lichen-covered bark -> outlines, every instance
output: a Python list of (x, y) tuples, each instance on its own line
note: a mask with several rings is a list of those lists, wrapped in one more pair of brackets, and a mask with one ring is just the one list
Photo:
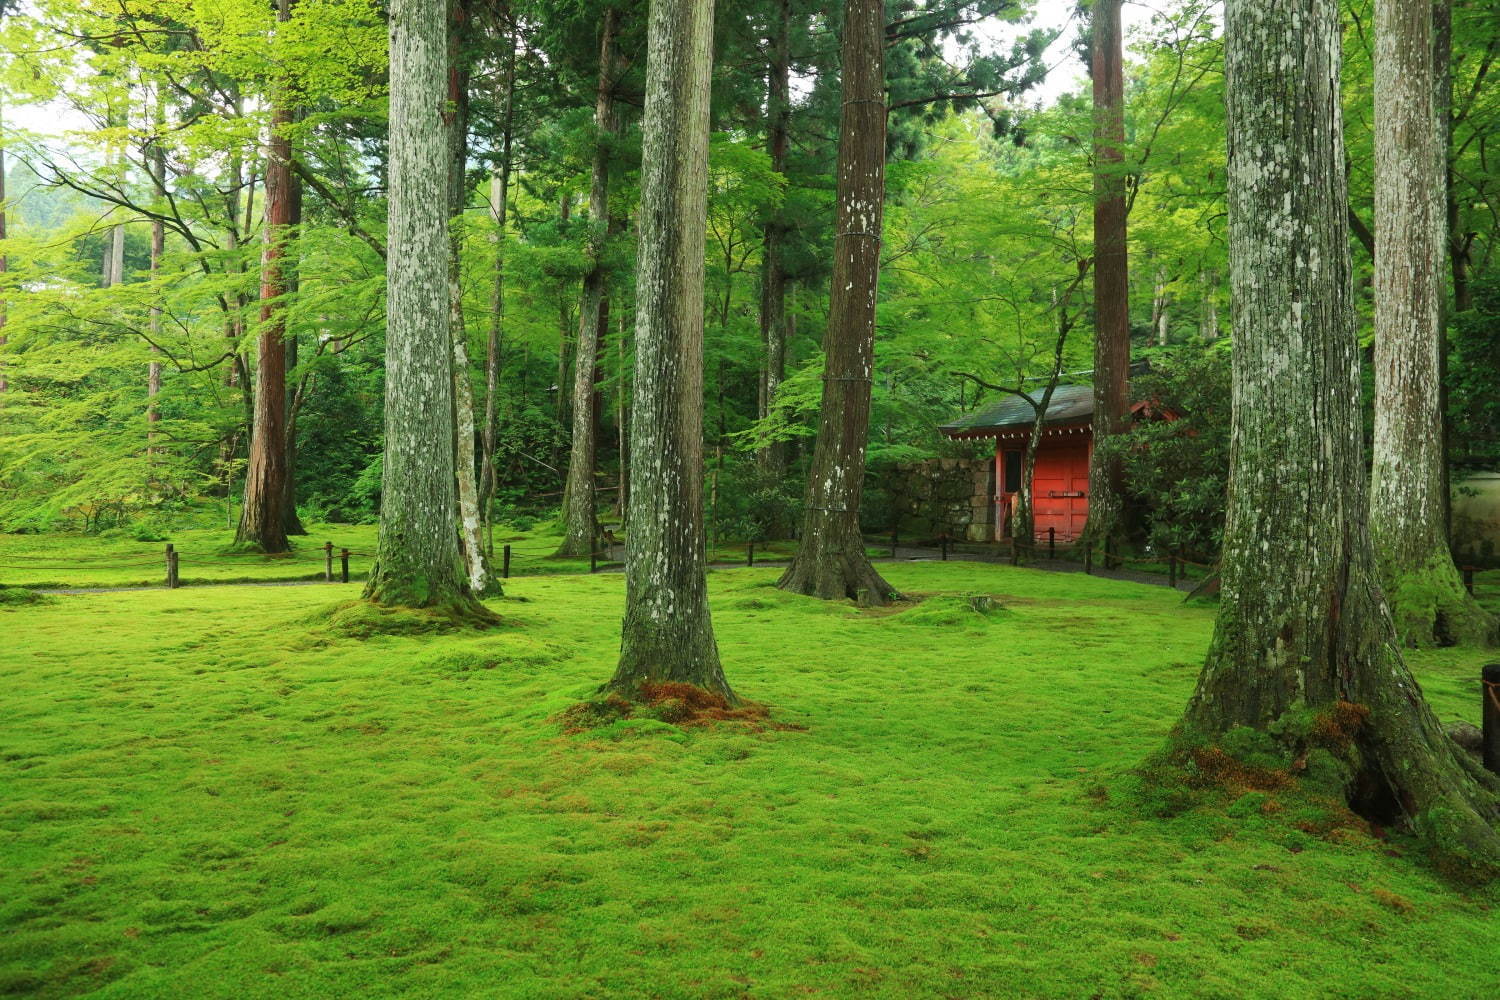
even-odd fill
[(472, 615), (487, 615), (471, 594), (458, 550), (454, 461), (452, 350), (449, 331), (447, 199), (432, 196), (447, 189), (449, 164), (447, 130), (442, 115), (446, 104), (444, 6), (419, 0), (393, 0), (390, 6), (390, 128), (388, 190), (389, 217), (385, 423), (381, 522), (376, 563), (364, 593), (367, 599), (386, 606), (441, 607)]
[[(3, 142), (0, 142), (0, 247), (6, 238), (6, 201), (5, 184), (6, 168)], [(4, 331), (6, 320), (6, 302), (0, 296), (0, 350), (8, 344), (8, 337)], [(0, 355), (0, 392), (5, 392), (8, 388), (4, 367), (4, 358)], [(8, 256), (0, 249), (0, 277), (6, 274), (8, 270)], [(4, 12), (0, 12), (2, 18)], [(5, 278), (1, 277), (0, 282)]]
[(626, 600), (619, 665), (608, 687), (631, 694), (647, 681), (681, 681), (733, 697), (721, 667), (707, 602), (704, 552), (702, 423), (703, 417), (703, 300), (713, 0), (652, 0), (648, 28), (648, 66), (644, 115), (636, 293), (636, 362), (632, 410), (632, 500), (629, 507), (626, 567)]
[(476, 464), (474, 403), (461, 279), (462, 251), (462, 217), (468, 201), (467, 179), (470, 59), (469, 48), (472, 14), (468, 0), (449, 0), (448, 73), (448, 131), (450, 148), (448, 198), (450, 221), (448, 264), (448, 294), (454, 392), (455, 466), (461, 552), (472, 594), (482, 596), (499, 594), (499, 587), (493, 580), (483, 544)]
[(1370, 523), (1381, 579), (1401, 638), (1409, 645), (1492, 641), (1496, 624), (1464, 588), (1449, 551), (1446, 519), (1443, 432), (1440, 386), (1444, 289), (1446, 157), (1435, 101), (1433, 9), (1429, 3), (1377, 0), (1375, 79), (1375, 411)]
[(619, 14), (611, 6), (602, 13), (598, 82), (596, 96), (595, 123), (598, 134), (592, 167), (590, 198), (589, 272), (583, 278), (580, 300), (578, 334), (574, 365), (572, 437), (564, 496), (563, 537), (557, 556), (587, 556), (594, 548), (597, 536), (596, 454), (597, 416), (594, 398), (599, 352), (607, 320), (604, 304), (607, 275), (603, 259), (604, 245), (609, 232), (609, 171), (612, 137), (618, 127), (614, 107), (614, 91), (620, 71), (616, 49)]
[[(1120, 0), (1095, 0), (1092, 18), (1092, 79), (1094, 114), (1094, 299), (1095, 321), (1093, 438), (1097, 446), (1128, 430), (1128, 378), (1130, 362), (1129, 296), (1125, 178), (1123, 171), (1124, 127), (1123, 45)], [(1091, 453), (1089, 479), (1089, 515), (1084, 537), (1091, 543), (1105, 544), (1118, 538), (1123, 527), (1123, 465), (1117, 449), (1096, 446)]]
[[(787, 272), (784, 258), (787, 230), (786, 219), (779, 212), (765, 222), (760, 323), (764, 347), (764, 369), (760, 388), (758, 414), (762, 419), (769, 415), (784, 376), (787, 333), (786, 322)], [(785, 177), (789, 144), (790, 100), (790, 0), (779, 0), (771, 13), (767, 74), (767, 145), (771, 170)], [(756, 455), (759, 471), (768, 480), (778, 481), (786, 474), (786, 450), (784, 442), (770, 442), (758, 449)]]
[(483, 438), (482, 470), (479, 501), (482, 521), (486, 529), (486, 554), (493, 557), (493, 530), (491, 506), (498, 485), (496, 463), (497, 407), (501, 364), (504, 308), (505, 244), (508, 193), (512, 161), (517, 31), (512, 21), (508, 35), (502, 95), (501, 134), (500, 143), (501, 163), (491, 176), (490, 212), (495, 226), (493, 273), (490, 303), (490, 317), (486, 347), (485, 377), (486, 381)]
[(777, 585), (783, 589), (831, 600), (851, 598), (870, 604), (887, 604), (895, 591), (872, 566), (865, 552), (859, 520), (870, 412), (874, 336), (883, 216), (886, 116), (884, 89), (884, 9), (880, 0), (851, 0), (846, 4), (842, 56), (842, 100), (836, 186), (837, 209), (829, 324), (825, 337), (825, 373), (818, 431), (809, 474), (801, 539), (797, 553)]
[(1466, 759), (1448, 741), (1405, 664), (1376, 578), (1363, 469), (1358, 355), (1352, 301), (1339, 91), (1340, 55), (1336, 0), (1297, 0), (1280, 8), (1248, 0), (1229, 0), (1226, 25), (1229, 147), (1228, 189), (1233, 351), (1232, 470), (1222, 572), (1222, 599), (1213, 641), (1185, 720), (1190, 731), (1211, 736), (1240, 725), (1266, 730), (1293, 712), (1331, 708), (1340, 700), (1365, 706), (1370, 714), (1355, 738), (1359, 773), (1349, 793), (1358, 806), (1379, 800), (1409, 819), (1450, 869), (1483, 876), (1500, 869), (1500, 836), (1494, 828), (1500, 784)]

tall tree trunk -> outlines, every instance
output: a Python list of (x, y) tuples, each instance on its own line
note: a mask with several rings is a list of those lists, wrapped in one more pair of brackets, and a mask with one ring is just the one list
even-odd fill
[(609, 170), (613, 137), (618, 127), (614, 107), (614, 90), (619, 72), (617, 42), (619, 13), (614, 7), (606, 7), (602, 15), (595, 121), (597, 136), (592, 167), (590, 202), (589, 270), (583, 279), (578, 321), (578, 334), (574, 360), (572, 437), (563, 508), (563, 537), (557, 556), (587, 556), (594, 548), (597, 533), (596, 494), (597, 413), (594, 398), (599, 351), (607, 319), (603, 310), (607, 276), (603, 258), (605, 242), (609, 233)]
[[(558, 300), (559, 319), (556, 388), (555, 393), (555, 418), (559, 429), (568, 425), (566, 417), (569, 394), (564, 388), (567, 384), (567, 366), (569, 331), (571, 324), (571, 312), (568, 299), (560, 289)], [(571, 194), (564, 193), (560, 198), (559, 209), (559, 220), (564, 231), (571, 216)], [(555, 465), (561, 461), (559, 457), (554, 460)]]
[(1496, 623), (1465, 590), (1451, 556), (1445, 522), (1443, 431), (1440, 390), (1444, 285), (1444, 153), (1436, 111), (1432, 7), (1426, 1), (1376, 0), (1375, 121), (1375, 410), (1370, 527), (1381, 577), (1400, 637), (1410, 646), (1493, 640)]
[[(148, 364), (147, 397), (147, 436), (148, 454), (154, 460), (156, 453), (155, 445), (156, 425), (161, 418), (158, 400), (162, 387), (162, 366), (159, 360), (160, 349), (156, 346), (160, 338), (162, 323), (162, 309), (159, 290), (153, 288), (149, 319), (151, 360)], [(158, 134), (149, 141), (146, 157), (153, 183), (159, 194), (165, 190), (165, 150), (162, 144), (163, 136)], [(165, 227), (161, 219), (153, 219), (150, 230), (149, 270), (153, 286), (159, 277), (165, 244)], [(164, 112), (162, 96), (158, 91), (156, 114), (156, 127), (161, 130), (164, 126)], [(3, 202), (3, 182), (0, 182), (0, 202)], [(0, 238), (3, 238), (3, 225), (0, 225)], [(155, 480), (155, 473), (153, 469), (150, 476)]]
[(836, 189), (837, 208), (829, 324), (825, 338), (825, 370), (819, 426), (809, 477), (800, 546), (778, 587), (831, 600), (853, 598), (869, 604), (886, 604), (895, 591), (872, 566), (865, 552), (859, 520), (870, 412), (873, 349), (883, 212), (886, 118), (884, 87), (884, 9), (880, 0), (847, 0), (842, 48), (842, 103)]
[[(6, 175), (5, 152), (3, 142), (3, 131), (0, 131), (0, 393), (6, 392), (8, 388), (4, 363), (3, 350), (8, 343), (8, 337), (5, 332), (7, 313), (7, 304), (4, 297), (4, 284), (7, 280), (8, 268), (8, 257), (3, 250), (3, 242), (7, 237), (6, 227), (7, 223), (6, 189), (5, 185)], [(0, 115), (0, 126), (3, 126), (3, 115)]]
[(1170, 330), (1170, 293), (1167, 286), (1170, 279), (1164, 267), (1157, 266), (1153, 291), (1153, 328), (1158, 346), (1163, 347), (1168, 345)]
[[(784, 257), (787, 230), (784, 213), (778, 211), (765, 225), (760, 327), (764, 345), (763, 373), (758, 417), (764, 419), (771, 411), (785, 371), (787, 276)], [(767, 144), (772, 170), (784, 178), (789, 144), (790, 98), (790, 0), (777, 0), (772, 16), (769, 50), (767, 109)], [(770, 442), (758, 449), (756, 456), (761, 475), (768, 480), (780, 481), (786, 474), (785, 445), (781, 442)], [(780, 535), (782, 526), (774, 526), (773, 534)]]
[(461, 553), (465, 562), (469, 588), (475, 596), (498, 594), (498, 584), (493, 582), (483, 544), (476, 463), (476, 427), (461, 279), (463, 215), (468, 199), (467, 179), (470, 60), (469, 50), (472, 12), (469, 0), (449, 0), (449, 56), (448, 131), (450, 148), (448, 194), (450, 222), (448, 262), (448, 289), (454, 394), (455, 466)]
[(1094, 121), (1094, 300), (1095, 318), (1093, 448), (1090, 459), (1089, 510), (1086, 538), (1089, 544), (1118, 542), (1123, 530), (1123, 468), (1120, 454), (1108, 442), (1129, 429), (1128, 381), (1130, 360), (1129, 289), (1124, 161), (1124, 114), (1122, 0), (1096, 0), (1093, 10), (1092, 75)]
[(1220, 335), (1218, 311), (1216, 299), (1218, 287), (1218, 275), (1213, 269), (1205, 269), (1200, 272), (1199, 278), (1202, 298), (1200, 312), (1200, 340), (1205, 344), (1211, 344), (1218, 340)]
[(617, 310), (617, 328), (616, 345), (620, 377), (616, 395), (617, 403), (617, 447), (619, 467), (619, 479), (614, 508), (614, 516), (623, 523), (628, 514), (630, 485), (629, 430), (629, 395), (625, 311)]
[[(1437, 120), (1439, 169), (1443, 178), (1444, 194), (1443, 232), (1445, 237), (1442, 253), (1447, 253), (1447, 238), (1451, 232), (1450, 218), (1457, 216), (1451, 150), (1453, 129), (1452, 114), (1453, 49), (1451, 0), (1434, 0), (1432, 7), (1433, 26), (1434, 112)], [(1451, 457), (1453, 428), (1449, 408), (1449, 386), (1448, 371), (1450, 347), (1448, 324), (1450, 312), (1446, 295), (1439, 294), (1441, 309), (1439, 355), (1439, 409), (1442, 421), (1441, 456), (1442, 483), (1440, 488), (1444, 536), (1451, 546), (1452, 529)]]
[(505, 249), (508, 192), (512, 160), (517, 32), (513, 23), (508, 38), (505, 66), (500, 166), (491, 176), (491, 214), (495, 229), (495, 253), (485, 365), (486, 381), (480, 509), (486, 533), (488, 555), (493, 558), (493, 532), (492, 509), (498, 485), (496, 462), (497, 408), (503, 344)]
[[(288, 262), (286, 254), (294, 217), (295, 176), (292, 167), (293, 154), (288, 129), (295, 121), (287, 81), (282, 80), (273, 102), (265, 162), (264, 226), (260, 292), (260, 330), (258, 339), (253, 422), (240, 523), (236, 538), (236, 546), (274, 554), (291, 550), (287, 534), (287, 398), (285, 330)], [(291, 0), (278, 0), (277, 20), (283, 23), (289, 19)]]
[(448, 190), (450, 158), (445, 113), (445, 7), (420, 0), (393, 0), (390, 6), (390, 54), (389, 233), (385, 421), (381, 523), (376, 563), (364, 593), (367, 599), (381, 605), (438, 608), (469, 619), (490, 616), (471, 594), (458, 547), (454, 459), (452, 345), (448, 325), (448, 199), (433, 199), (433, 193)]
[(648, 682), (685, 682), (734, 698), (721, 666), (707, 601), (703, 509), (703, 321), (713, 0), (652, 0), (650, 5), (637, 268), (636, 363), (632, 420), (633, 499), (629, 506), (626, 569), (626, 602), (618, 667), (608, 687), (631, 694)]
[[(300, 519), (297, 509), (297, 428), (298, 408), (295, 404), (297, 393), (291, 379), (299, 362), (299, 344), (296, 331), (288, 328), (283, 320), (283, 333), (285, 346), (287, 383), (286, 400), (286, 456), (285, 460), (283, 516), (286, 533), (290, 536), (306, 536), (307, 532)], [(300, 251), (298, 242), (301, 232), (303, 208), (303, 187), (300, 179), (295, 172), (290, 175), (288, 241), (294, 253), (284, 253), (282, 265), (284, 282), (288, 299), (295, 299), (300, 286), (299, 265)]]
[(1185, 720), (1188, 733), (1212, 737), (1239, 726), (1276, 731), (1296, 755), (1311, 751), (1320, 737), (1297, 720), (1319, 713), (1339, 713), (1348, 743), (1350, 802), (1367, 815), (1410, 820), (1450, 871), (1482, 876), (1500, 871), (1500, 836), (1494, 828), (1500, 783), (1447, 739), (1404, 663), (1379, 587), (1369, 529), (1362, 446), (1359, 375), (1339, 103), (1340, 37), (1337, 0), (1295, 0), (1279, 5), (1229, 0), (1226, 21), (1229, 237), (1234, 311), (1232, 470), (1223, 556), (1222, 597), (1213, 641)]

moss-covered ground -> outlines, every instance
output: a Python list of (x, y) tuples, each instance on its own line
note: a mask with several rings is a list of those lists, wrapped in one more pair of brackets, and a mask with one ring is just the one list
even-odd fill
[[(881, 567), (905, 594), (934, 595), (916, 606), (863, 611), (775, 591), (776, 568), (714, 572), (710, 582), (723, 662), (738, 693), (768, 705), (779, 726), (682, 727), (640, 718), (569, 736), (557, 718), (611, 674), (624, 585), (619, 575), (516, 578), (495, 608), (508, 625), (482, 632), (349, 630), (323, 613), (350, 596), (343, 587), (214, 588), (75, 596), (0, 608), (0, 991), (39, 997), (894, 997), (1489, 998), (1500, 981), (1495, 895), (1443, 883), (1405, 841), (1346, 826), (1330, 833), (1267, 807), (1267, 795), (1159, 819), (1133, 801), (1128, 770), (1160, 745), (1193, 686), (1214, 613), (1160, 587), (955, 561)], [(1480, 650), (1412, 653), (1416, 671), (1442, 718), (1477, 721)]]

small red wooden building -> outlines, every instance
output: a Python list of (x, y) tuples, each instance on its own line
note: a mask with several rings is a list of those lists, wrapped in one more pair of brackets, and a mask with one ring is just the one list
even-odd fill
[[(1034, 529), (1039, 539), (1048, 538), (1048, 530), (1053, 528), (1058, 542), (1073, 542), (1080, 537), (1088, 517), (1089, 465), (1093, 447), (1092, 422), (1094, 403), (1092, 386), (1058, 385), (1049, 402), (1034, 471)], [(1009, 394), (991, 406), (939, 427), (940, 431), (954, 439), (995, 438), (995, 538), (1010, 538), (1010, 519), (1021, 484), (1023, 457), (1035, 418), (1034, 406), (1020, 398)], [(1148, 403), (1137, 403), (1131, 408), (1136, 417), (1161, 415), (1171, 419), (1171, 414), (1149, 412)]]

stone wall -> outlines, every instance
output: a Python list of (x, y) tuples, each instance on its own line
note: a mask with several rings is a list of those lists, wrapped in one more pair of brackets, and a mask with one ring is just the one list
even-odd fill
[(994, 540), (994, 496), (990, 493), (994, 459), (966, 459), (944, 458), (897, 465), (890, 468), (882, 485), (888, 494), (900, 537), (916, 542), (933, 539), (945, 533), (957, 540), (985, 542)]

